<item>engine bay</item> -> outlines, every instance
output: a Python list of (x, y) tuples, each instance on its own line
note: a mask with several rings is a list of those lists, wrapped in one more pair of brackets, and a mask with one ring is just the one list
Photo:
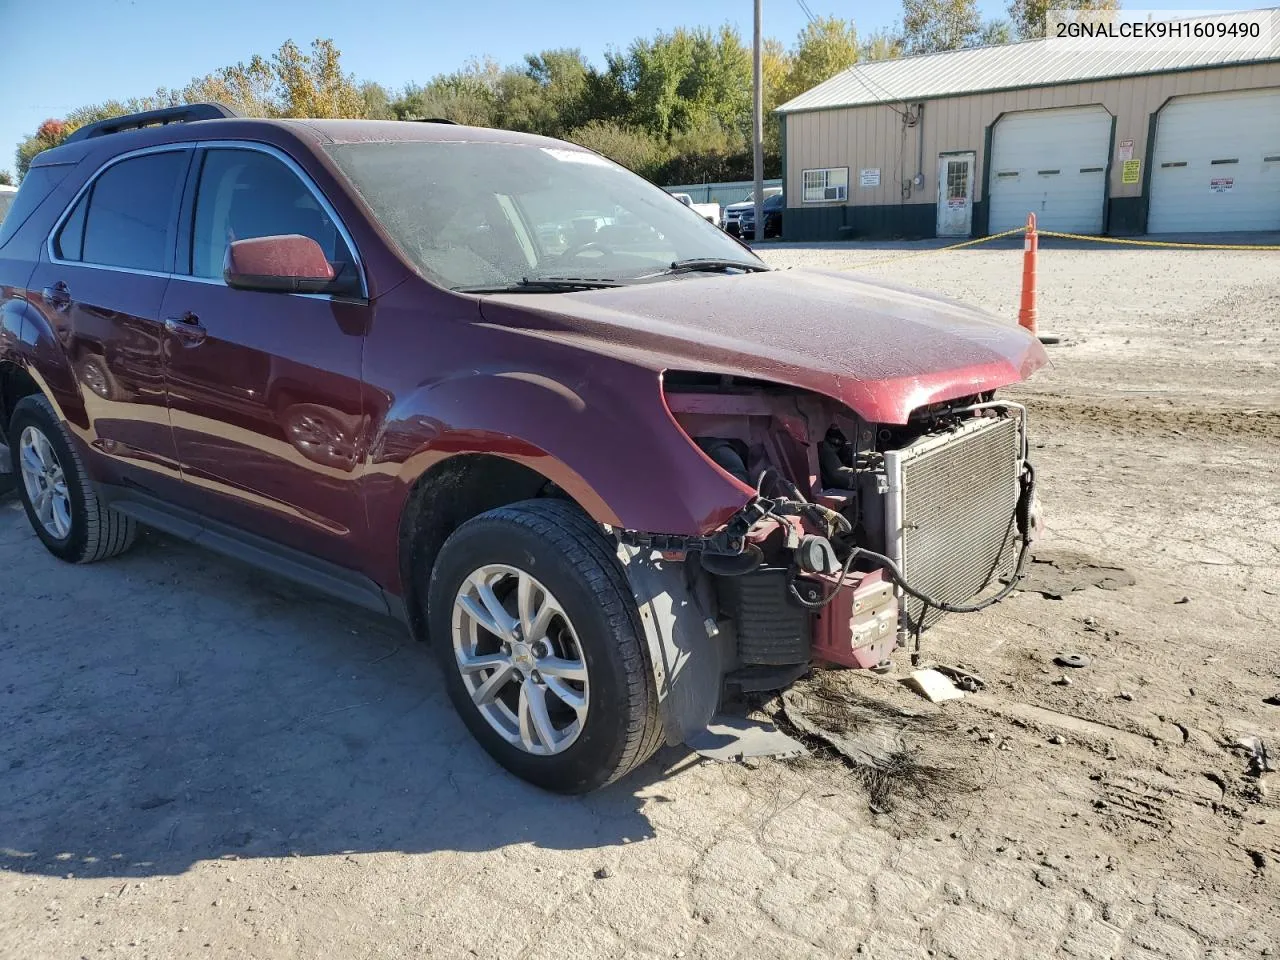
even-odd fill
[(967, 601), (1003, 581), (1004, 589), (980, 602), (984, 607), (1008, 594), (1020, 573), (1036, 528), (1034, 476), (1028, 463), (1024, 409), (984, 393), (917, 409), (906, 424), (870, 424), (839, 403), (807, 392), (739, 378), (669, 373), (665, 383), (666, 400), (674, 420), (710, 461), (754, 493), (721, 536), (688, 553), (714, 583), (717, 622), (734, 634), (737, 667), (760, 687), (770, 675), (782, 685), (791, 680), (787, 667), (805, 668), (814, 660), (855, 668), (888, 669), (893, 649), (907, 644), (946, 612), (969, 612)]

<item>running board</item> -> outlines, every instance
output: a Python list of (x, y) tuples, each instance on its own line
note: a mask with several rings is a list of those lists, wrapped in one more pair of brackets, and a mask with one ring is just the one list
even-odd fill
[(132, 488), (98, 484), (98, 492), (113, 510), (172, 536), (279, 576), (333, 598), (405, 622), (407, 617), (403, 601), (384, 592), (373, 580), (362, 574), (176, 506)]

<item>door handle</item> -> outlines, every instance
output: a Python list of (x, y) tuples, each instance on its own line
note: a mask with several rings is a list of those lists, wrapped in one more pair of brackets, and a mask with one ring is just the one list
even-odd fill
[(198, 316), (188, 311), (178, 317), (169, 317), (164, 320), (165, 329), (179, 339), (185, 347), (197, 346), (207, 338), (207, 330), (200, 322)]
[(61, 311), (69, 308), (71, 301), (71, 295), (68, 285), (63, 281), (59, 280), (49, 286), (43, 288), (42, 295), (46, 302)]

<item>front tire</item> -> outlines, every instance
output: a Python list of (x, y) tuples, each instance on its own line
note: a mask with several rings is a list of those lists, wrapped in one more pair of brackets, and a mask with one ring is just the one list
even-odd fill
[(113, 511), (99, 500), (67, 430), (46, 398), (36, 394), (25, 398), (17, 404), (10, 422), (9, 446), (20, 496), (33, 529), (43, 544), (55, 556), (70, 563), (89, 563), (116, 556), (128, 549), (136, 539), (136, 525), (133, 520)]
[(553, 500), (531, 500), (490, 511), (463, 524), (445, 542), (432, 571), (428, 593), (429, 632), (444, 671), (446, 687), (464, 722), (483, 747), (505, 768), (539, 787), (561, 793), (585, 793), (617, 780), (648, 760), (660, 745), (662, 732), (654, 683), (643, 647), (635, 601), (610, 541), (574, 504)]

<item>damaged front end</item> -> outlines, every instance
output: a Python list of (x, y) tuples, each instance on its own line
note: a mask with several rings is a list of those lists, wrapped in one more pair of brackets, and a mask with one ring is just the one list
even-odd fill
[(908, 645), (946, 613), (981, 609), (1013, 591), (1039, 526), (1033, 472), (1028, 461), (1025, 408), (984, 393), (916, 409), (905, 424), (868, 423), (837, 401), (800, 390), (739, 378), (668, 373), (663, 388), (673, 419), (710, 462), (754, 492), (727, 524), (705, 537), (679, 537), (620, 530), (621, 553), (640, 605), (671, 740), (682, 740), (703, 727), (722, 701), (737, 694), (782, 689), (818, 663), (875, 670), (889, 670), (894, 650)]

